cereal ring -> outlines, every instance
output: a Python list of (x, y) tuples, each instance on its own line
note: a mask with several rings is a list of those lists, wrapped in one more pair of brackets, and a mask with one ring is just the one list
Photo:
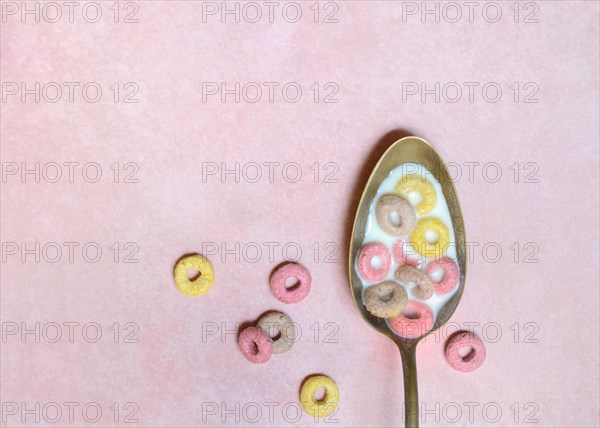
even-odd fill
[(433, 325), (434, 320), (432, 312), (428, 305), (415, 301), (409, 301), (401, 314), (389, 321), (391, 328), (401, 336), (413, 338), (420, 337), (429, 331)]
[(404, 248), (405, 242), (400, 240), (394, 244), (392, 251), (394, 258), (399, 265), (408, 265), (413, 266), (416, 268), (420, 268), (423, 262), (419, 259), (410, 257), (405, 253)]
[[(310, 273), (306, 268), (296, 263), (287, 263), (278, 268), (273, 274), (270, 279), (270, 286), (275, 297), (280, 301), (287, 304), (296, 303), (304, 299), (310, 292), (312, 280)], [(291, 277), (298, 279), (298, 284), (286, 289), (286, 280)]]
[(382, 318), (390, 318), (399, 314), (406, 305), (408, 298), (407, 292), (404, 287), (392, 281), (386, 281), (369, 287), (365, 290), (364, 299), (364, 303), (368, 311), (375, 316)]
[(239, 335), (238, 342), (239, 347), (242, 353), (247, 360), (255, 364), (261, 364), (267, 362), (270, 358), (273, 352), (273, 347), (271, 339), (267, 333), (257, 327), (251, 326), (243, 330)]
[[(376, 242), (365, 244), (360, 251), (358, 259), (358, 269), (360, 274), (365, 280), (373, 282), (382, 280), (388, 274), (391, 263), (391, 256), (387, 248), (384, 244)], [(374, 257), (379, 257), (381, 260), (381, 266), (377, 268), (372, 266), (371, 262)]]
[(459, 276), (458, 268), (454, 260), (444, 256), (443, 258), (437, 259), (429, 263), (427, 267), (427, 273), (430, 278), (437, 269), (443, 269), (443, 276), (441, 281), (433, 281), (435, 286), (435, 293), (441, 295), (449, 293), (457, 284)]
[[(410, 236), (410, 241), (415, 250), (425, 257), (434, 258), (440, 257), (444, 252), (448, 250), (450, 243), (450, 233), (447, 226), (438, 218), (430, 217), (420, 219)], [(426, 231), (433, 231), (437, 236), (433, 242), (428, 241), (426, 237)]]
[(423, 272), (412, 266), (400, 266), (396, 271), (395, 276), (398, 281), (404, 284), (412, 283), (416, 283), (416, 285), (411, 291), (416, 298), (423, 300), (430, 298), (434, 293), (434, 285), (430, 278)]
[(420, 177), (415, 174), (403, 176), (397, 184), (395, 189), (398, 194), (407, 200), (409, 199), (408, 195), (412, 192), (418, 192), (422, 198), (415, 208), (418, 215), (423, 215), (428, 213), (435, 207), (437, 199), (437, 193), (432, 183), (424, 177)]
[[(313, 376), (306, 380), (302, 386), (300, 394), (300, 401), (305, 412), (309, 415), (315, 418), (325, 417), (331, 414), (335, 409), (339, 402), (339, 390), (334, 380), (327, 376), (321, 375)], [(325, 389), (325, 394), (323, 398), (319, 400), (315, 400), (315, 394), (319, 387)]]
[[(296, 329), (291, 319), (286, 315), (280, 312), (273, 312), (264, 316), (258, 321), (257, 326), (271, 337), (273, 350), (274, 355), (284, 353), (290, 350), (292, 346), (296, 341)], [(276, 328), (279, 332), (279, 338), (275, 339), (273, 333)]]
[[(486, 357), (486, 349), (484, 344), (479, 337), (470, 332), (460, 331), (448, 340), (445, 351), (446, 359), (451, 366), (457, 370), (464, 372), (470, 372), (475, 370), (482, 365)], [(459, 352), (461, 348), (472, 348), (466, 355), (461, 356)]]
[[(384, 195), (378, 201), (375, 209), (377, 221), (379, 225), (384, 231), (393, 236), (408, 235), (412, 230), (416, 223), (416, 218), (415, 211), (408, 201), (395, 195)], [(399, 218), (399, 223), (393, 222), (391, 216), (395, 211)]]
[[(189, 296), (199, 296), (208, 292), (212, 286), (214, 279), (214, 270), (212, 265), (208, 259), (200, 255), (192, 255), (183, 258), (178, 261), (174, 269), (174, 277), (175, 283), (180, 291)], [(194, 269), (200, 272), (198, 278), (191, 280), (188, 275), (189, 269)]]

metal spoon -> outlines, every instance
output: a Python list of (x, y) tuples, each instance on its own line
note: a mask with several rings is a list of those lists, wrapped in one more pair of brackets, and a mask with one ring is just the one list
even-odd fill
[[(349, 271), (350, 285), (354, 300), (364, 320), (374, 328), (394, 341), (399, 348), (402, 360), (405, 396), (405, 419), (406, 427), (419, 427), (419, 413), (416, 362), (416, 346), (421, 339), (439, 328), (448, 321), (458, 305), (463, 292), (466, 274), (466, 251), (464, 226), (460, 206), (453, 183), (441, 158), (428, 142), (420, 138), (411, 136), (403, 138), (392, 144), (382, 156), (374, 168), (368, 181), (359, 203), (354, 223), (349, 253)], [(427, 333), (417, 338), (402, 338), (391, 330), (383, 319), (373, 316), (364, 306), (362, 298), (363, 287), (355, 267), (355, 262), (363, 241), (370, 207), (381, 183), (388, 175), (390, 171), (403, 163), (409, 162), (420, 164), (427, 168), (440, 183), (450, 214), (454, 230), (457, 259), (460, 273), (458, 290), (440, 310), (432, 329)]]

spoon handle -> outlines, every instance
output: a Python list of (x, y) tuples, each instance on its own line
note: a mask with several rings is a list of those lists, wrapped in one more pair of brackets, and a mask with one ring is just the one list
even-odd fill
[(411, 344), (409, 345), (399, 346), (402, 362), (404, 382), (404, 389), (405, 395), (404, 399), (405, 403), (405, 428), (418, 428), (419, 424), (418, 412), (419, 410), (416, 360), (416, 344)]

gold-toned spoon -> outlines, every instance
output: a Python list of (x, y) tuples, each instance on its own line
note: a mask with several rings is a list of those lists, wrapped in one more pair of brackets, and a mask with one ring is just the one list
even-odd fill
[[(416, 346), (421, 339), (439, 328), (448, 321), (459, 303), (464, 287), (466, 275), (466, 247), (464, 226), (460, 206), (453, 183), (441, 158), (428, 142), (418, 137), (405, 137), (392, 144), (382, 156), (374, 168), (360, 200), (355, 218), (349, 252), (349, 271), (350, 285), (354, 300), (364, 320), (374, 328), (394, 341), (399, 348), (402, 360), (405, 396), (405, 419), (406, 427), (418, 427), (419, 423), (418, 412), (419, 408), (417, 382), (416, 355)], [(373, 316), (366, 308), (362, 299), (363, 286), (356, 270), (355, 263), (364, 238), (370, 207), (381, 183), (392, 170), (404, 163), (414, 163), (422, 165), (430, 171), (440, 184), (451, 216), (455, 239), (457, 261), (460, 273), (458, 289), (440, 310), (432, 329), (422, 336), (415, 338), (404, 338), (399, 336), (390, 329), (384, 319)]]

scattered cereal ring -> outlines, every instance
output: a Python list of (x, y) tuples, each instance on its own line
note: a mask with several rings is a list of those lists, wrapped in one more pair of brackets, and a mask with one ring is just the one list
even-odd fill
[[(378, 200), (375, 210), (377, 221), (379, 225), (384, 231), (393, 236), (408, 235), (412, 230), (416, 223), (416, 218), (415, 211), (408, 201), (396, 195), (384, 195)], [(394, 222), (391, 217), (394, 212), (399, 216), (399, 223)]]
[[(175, 283), (180, 291), (189, 296), (199, 296), (207, 293), (210, 289), (214, 281), (214, 270), (212, 265), (208, 259), (200, 255), (192, 255), (183, 258), (178, 261), (174, 269), (174, 277)], [(188, 270), (193, 269), (199, 271), (199, 277), (193, 280), (188, 277)]]
[[(310, 273), (306, 268), (296, 263), (287, 263), (278, 268), (273, 274), (270, 279), (270, 286), (275, 297), (280, 301), (287, 304), (296, 303), (304, 299), (310, 292), (312, 280)], [(298, 281), (298, 284), (286, 289), (286, 280), (291, 277), (295, 277)]]
[(401, 336), (413, 338), (420, 337), (429, 331), (433, 325), (433, 314), (428, 305), (415, 301), (409, 301), (401, 314), (396, 317), (389, 320), (390, 325), (393, 330)]
[(395, 260), (400, 265), (408, 265), (413, 266), (416, 268), (420, 268), (422, 264), (422, 260), (408, 256), (405, 252), (404, 249), (405, 242), (399, 239), (393, 246), (392, 252)]
[(410, 192), (418, 192), (422, 198), (415, 208), (418, 215), (423, 215), (428, 213), (435, 207), (437, 199), (437, 193), (432, 183), (424, 177), (421, 177), (415, 174), (411, 174), (403, 176), (397, 184), (395, 189), (398, 194), (408, 200)]
[(457, 284), (459, 276), (458, 268), (454, 260), (444, 256), (443, 258), (437, 259), (429, 263), (427, 267), (427, 273), (430, 279), (437, 269), (443, 269), (443, 276), (441, 281), (433, 281), (435, 286), (435, 292), (441, 295), (449, 293)]
[[(304, 382), (301, 389), (300, 396), (301, 405), (307, 414), (315, 418), (325, 417), (331, 414), (335, 409), (339, 402), (339, 390), (334, 380), (327, 376), (321, 375), (311, 377)], [(314, 399), (319, 386), (325, 390), (325, 394), (323, 398), (319, 400)]]
[[(450, 243), (450, 233), (447, 226), (438, 218), (430, 217), (420, 219), (410, 236), (410, 241), (415, 250), (426, 257), (433, 258), (439, 258), (444, 252), (448, 250)], [(433, 231), (437, 236), (433, 242), (428, 241), (426, 237), (426, 232)]]
[(434, 293), (435, 286), (428, 275), (412, 266), (400, 266), (396, 271), (395, 275), (397, 280), (405, 284), (412, 282), (417, 284), (411, 291), (413, 295), (419, 299), (424, 300), (429, 299)]
[[(482, 365), (486, 357), (486, 349), (484, 344), (479, 337), (470, 332), (461, 331), (457, 333), (448, 340), (445, 351), (446, 359), (451, 366), (457, 370), (464, 372), (470, 372), (475, 370)], [(466, 355), (461, 356), (459, 352), (461, 348), (472, 348)]]
[[(391, 256), (387, 248), (384, 244), (376, 242), (365, 244), (360, 251), (358, 259), (358, 269), (360, 274), (365, 280), (374, 282), (382, 280), (388, 274), (391, 263)], [(374, 257), (377, 257), (381, 259), (381, 267), (373, 267), (371, 262)]]
[(387, 281), (368, 287), (365, 292), (363, 301), (368, 311), (375, 316), (382, 318), (390, 318), (399, 314), (406, 305), (408, 298), (407, 292), (403, 286), (392, 281)]
[(267, 362), (270, 358), (273, 352), (273, 347), (271, 339), (267, 333), (257, 327), (251, 326), (243, 330), (239, 335), (238, 342), (239, 347), (242, 353), (247, 360), (255, 364), (261, 364)]
[[(289, 351), (296, 340), (296, 329), (291, 319), (286, 315), (280, 312), (272, 312), (262, 317), (258, 322), (257, 326), (271, 337), (274, 354), (280, 354)], [(275, 339), (274, 338), (272, 333), (276, 328), (279, 332), (279, 338)]]

